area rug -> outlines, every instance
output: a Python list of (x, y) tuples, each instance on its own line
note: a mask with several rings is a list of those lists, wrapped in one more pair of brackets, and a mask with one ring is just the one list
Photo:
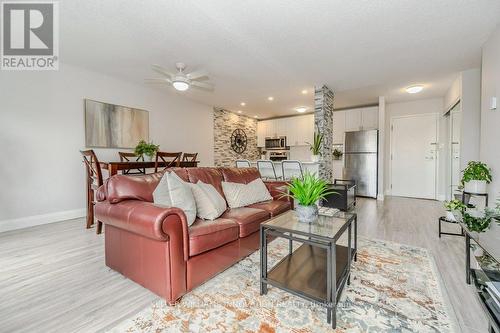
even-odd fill
[[(449, 312), (432, 257), (425, 249), (376, 240), (359, 238), (358, 261), (352, 266), (351, 285), (344, 290), (337, 312), (337, 329), (333, 330), (326, 320), (326, 309), (271, 286), (266, 296), (259, 296), (259, 252), (254, 253), (186, 295), (176, 306), (168, 306), (161, 299), (130, 319), (113, 328), (111, 332), (291, 332), (299, 333), (320, 332), (456, 332), (455, 317)], [(288, 252), (288, 242), (283, 239), (277, 239), (269, 244), (269, 268)]]

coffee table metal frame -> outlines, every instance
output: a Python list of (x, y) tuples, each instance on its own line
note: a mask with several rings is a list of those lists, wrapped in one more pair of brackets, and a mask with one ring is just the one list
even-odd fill
[[(286, 228), (279, 227), (269, 224), (272, 220), (260, 225), (260, 269), (261, 273), (260, 282), (260, 294), (263, 295), (267, 294), (268, 285), (271, 285), (312, 302), (327, 308), (327, 322), (332, 324), (332, 328), (336, 329), (336, 307), (341, 294), (346, 283), (350, 285), (350, 276), (352, 260), (357, 261), (357, 214), (351, 213), (349, 217), (345, 218), (345, 222), (336, 233), (333, 238)], [(268, 274), (293, 256), (293, 241), (298, 242), (326, 250), (327, 255), (326, 266), (327, 279), (326, 296), (324, 299), (310, 295), (300, 290), (296, 290), (289, 288), (282, 283), (278, 281), (268, 278)], [(289, 240), (289, 252), (287, 256), (282, 259), (272, 268), (268, 272), (267, 252), (268, 240), (268, 236), (284, 238)], [(338, 281), (335, 277), (338, 275), (336, 271), (337, 267), (337, 242), (347, 229), (348, 234), (347, 255), (348, 260)], [(352, 244), (352, 232), (354, 224), (354, 244)], [(343, 218), (336, 215), (331, 218)], [(335, 258), (335, 264), (332, 263)]]

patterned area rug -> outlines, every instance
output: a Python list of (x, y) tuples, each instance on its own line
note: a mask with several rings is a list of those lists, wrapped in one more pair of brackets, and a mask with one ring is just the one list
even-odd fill
[[(344, 290), (337, 312), (337, 332), (455, 332), (455, 317), (448, 312), (433, 260), (427, 250), (394, 243), (359, 238), (358, 261), (354, 264), (351, 275), (351, 285)], [(134, 317), (113, 328), (111, 332), (292, 332), (300, 333), (313, 332), (334, 332), (326, 320), (326, 310), (300, 298), (270, 286), (267, 296), (259, 296), (259, 253), (256, 252), (183, 297), (180, 303), (172, 308), (160, 300)], [(287, 240), (277, 239), (269, 244), (269, 268), (287, 253)]]

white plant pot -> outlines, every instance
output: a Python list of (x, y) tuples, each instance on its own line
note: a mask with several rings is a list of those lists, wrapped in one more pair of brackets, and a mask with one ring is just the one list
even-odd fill
[(454, 212), (448, 211), (446, 211), (446, 220), (456, 222), (456, 219), (453, 213)]
[(153, 158), (152, 156), (149, 156), (145, 154), (143, 154), (143, 158), (145, 160), (143, 161), (150, 162), (154, 159)]
[(320, 158), (320, 155), (312, 155), (311, 157), (311, 161), (314, 162), (319, 162)]
[(486, 185), (487, 185), (486, 181), (482, 180), (473, 180), (466, 182), (464, 185), (464, 190), (465, 192), (482, 194), (487, 192), (486, 191)]

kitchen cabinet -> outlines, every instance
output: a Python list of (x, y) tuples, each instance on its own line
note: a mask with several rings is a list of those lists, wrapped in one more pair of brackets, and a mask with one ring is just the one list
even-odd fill
[(333, 144), (343, 144), (344, 142), (346, 123), (346, 111), (334, 111), (333, 114)]
[(378, 105), (373, 107), (369, 107), (345, 110), (345, 131), (356, 131), (363, 130), (378, 129)]
[(301, 146), (313, 141), (314, 127), (314, 114), (309, 114), (307, 115), (299, 116), (266, 120), (259, 121), (257, 125), (257, 139), (258, 147), (265, 147), (265, 137), (287, 136), (287, 146)]

